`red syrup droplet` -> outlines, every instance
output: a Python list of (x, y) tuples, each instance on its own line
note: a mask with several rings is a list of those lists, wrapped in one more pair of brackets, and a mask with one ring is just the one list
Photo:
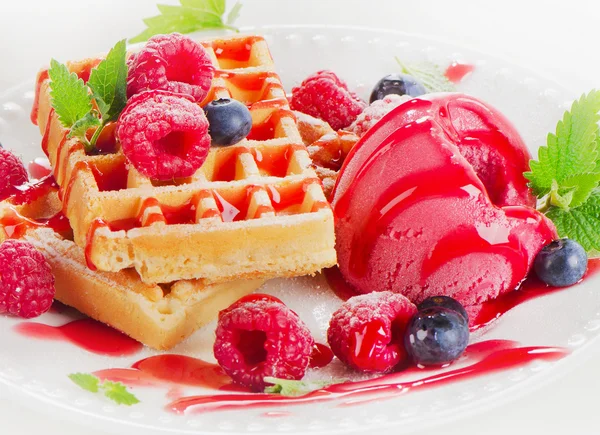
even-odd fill
[[(533, 272), (523, 283), (518, 290), (505, 293), (497, 298), (484, 303), (477, 307), (478, 311), (474, 320), (471, 324), (471, 330), (473, 331), (488, 325), (495, 320), (514, 307), (532, 299), (560, 291), (564, 291), (568, 288), (552, 287), (545, 284), (538, 279)], [(588, 270), (583, 280), (587, 279), (600, 271), (600, 259), (590, 259), (588, 265)]]
[(96, 231), (100, 228), (105, 227), (109, 227), (107, 223), (101, 219), (97, 218), (92, 221), (88, 231), (86, 238), (86, 245), (84, 251), (87, 266), (91, 271), (96, 271), (97, 269), (92, 259), (93, 245), (94, 240)]
[(503, 370), (512, 369), (524, 366), (535, 360), (555, 361), (569, 354), (566, 349), (549, 347), (516, 347), (516, 343), (502, 340), (494, 340), (487, 342), (473, 344), (468, 349), (477, 346), (472, 355), (478, 357), (476, 362), (451, 370), (443, 370), (436, 374), (406, 381), (406, 371), (387, 375), (364, 381), (337, 384), (297, 397), (290, 397), (272, 394), (226, 394), (204, 395), (184, 397), (173, 401), (165, 408), (173, 413), (200, 413), (212, 411), (287, 406), (321, 402), (338, 401), (337, 406), (351, 406), (377, 400), (382, 400), (413, 392), (473, 378)]
[(86, 318), (85, 319), (75, 320), (61, 326), (53, 326), (35, 322), (26, 322), (20, 323), (15, 326), (15, 330), (22, 335), (32, 338), (46, 340), (67, 341), (89, 352), (102, 355), (111, 356), (125, 356), (134, 354), (142, 349), (142, 345), (138, 342), (118, 331), (106, 325), (92, 319)]
[(28, 171), (31, 177), (35, 179), (41, 179), (51, 174), (52, 172), (52, 168), (49, 161), (45, 156), (36, 158), (28, 164)]
[(208, 388), (217, 390), (229, 387), (233, 382), (218, 365), (188, 356), (171, 354), (164, 354), (147, 358), (134, 363), (131, 368), (125, 369), (121, 368), (102, 370), (93, 373), (100, 378), (123, 383), (130, 386), (174, 386), (181, 385)]
[(39, 110), (39, 102), (41, 87), (43, 82), (49, 78), (49, 73), (47, 69), (39, 72), (37, 79), (35, 89), (35, 93), (34, 100), (30, 117), (31, 121), (34, 125), (38, 125), (38, 119), (37, 121)]
[(46, 177), (32, 183), (28, 183), (15, 188), (19, 191), (9, 198), (9, 200), (12, 204), (17, 205), (29, 204), (41, 197), (45, 195), (51, 190), (58, 190), (58, 186), (53, 176), (48, 174)]
[(331, 362), (333, 358), (333, 353), (329, 347), (323, 344), (319, 343), (314, 343), (310, 358), (309, 365), (310, 368), (319, 368), (327, 366)]
[[(46, 156), (50, 155), (49, 154), (48, 150), (49, 140), (50, 131), (54, 113), (54, 108), (51, 108), (48, 115), (47, 121), (41, 143), (41, 147)], [(34, 123), (37, 124), (37, 122)]]
[(262, 38), (255, 36), (250, 36), (242, 41), (240, 40), (231, 42), (227, 41), (215, 41), (212, 45), (218, 60), (223, 59), (232, 60), (240, 62), (245, 62), (249, 61), (253, 44), (262, 39)]
[(471, 64), (462, 63), (454, 61), (446, 70), (445, 73), (446, 78), (453, 83), (458, 83), (462, 81), (465, 76), (475, 70), (475, 66)]

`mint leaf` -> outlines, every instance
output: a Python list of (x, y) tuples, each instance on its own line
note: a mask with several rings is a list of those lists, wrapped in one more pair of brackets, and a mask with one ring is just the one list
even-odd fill
[(116, 404), (130, 406), (139, 403), (139, 401), (136, 396), (129, 392), (123, 383), (117, 382), (106, 381), (102, 384), (102, 388), (104, 391), (105, 396), (117, 403)]
[(127, 41), (121, 40), (111, 49), (105, 59), (95, 68), (91, 72), (88, 84), (92, 92), (97, 104), (104, 124), (117, 119), (127, 102), (126, 90), (127, 86), (126, 42)]
[(50, 91), (51, 103), (60, 121), (64, 127), (69, 128), (77, 121), (88, 113), (92, 108), (91, 97), (85, 84), (75, 73), (70, 73), (68, 69), (64, 64), (52, 59), (49, 71), (50, 83)]
[(530, 162), (531, 171), (524, 174), (535, 194), (539, 197), (550, 193), (554, 180), (562, 189), (566, 180), (583, 174), (597, 172), (600, 167), (598, 137), (598, 122), (600, 118), (600, 91), (591, 91), (588, 95), (584, 95), (573, 103), (570, 111), (565, 112), (562, 120), (558, 122), (555, 133), (549, 133), (547, 141), (547, 145), (540, 148), (537, 159)]
[(175, 32), (184, 33), (190, 33), (198, 30), (215, 29), (228, 29), (238, 31), (238, 29), (232, 26), (233, 22), (239, 15), (240, 5), (236, 4), (229, 13), (227, 23), (223, 22), (223, 16), (226, 10), (226, 4), (225, 0), (180, 0), (181, 6), (165, 5), (159, 5), (157, 6), (161, 14), (153, 17), (147, 18), (143, 20), (147, 27), (143, 32), (128, 41), (132, 43), (137, 42), (142, 42), (157, 34), (162, 34)]
[(305, 381), (289, 380), (271, 377), (264, 377), (264, 381), (274, 385), (265, 387), (264, 392), (268, 394), (279, 394), (285, 396), (292, 396), (292, 397), (305, 395), (311, 392), (334, 384), (346, 382), (348, 381), (345, 379), (335, 379), (328, 381)]
[(439, 66), (429, 62), (425, 62), (414, 64), (404, 64), (397, 56), (395, 59), (400, 66), (403, 73), (407, 74), (412, 76), (422, 83), (428, 92), (455, 92), (457, 87), (446, 77), (443, 70)]
[(93, 149), (93, 145), (88, 141), (87, 136), (87, 131), (92, 128), (98, 128), (102, 125), (102, 121), (98, 117), (97, 112), (93, 111), (87, 113), (85, 116), (74, 123), (68, 135), (68, 138), (76, 137), (83, 143), (85, 148), (89, 152)]
[(73, 373), (68, 376), (73, 382), (83, 389), (90, 392), (95, 393), (99, 391), (99, 379), (95, 376), (90, 374), (82, 373)]
[(569, 208), (575, 208), (584, 204), (598, 185), (600, 182), (600, 173), (596, 172), (591, 172), (572, 176), (565, 179), (562, 183), (563, 189), (573, 192), (571, 201), (568, 205)]
[(122, 404), (129, 406), (140, 402), (137, 397), (128, 391), (125, 385), (119, 382), (105, 381), (101, 383), (99, 378), (91, 374), (83, 373), (75, 373), (68, 376), (73, 382), (85, 390), (93, 393), (97, 393), (101, 390), (103, 391), (105, 396), (120, 405)]
[(579, 207), (567, 211), (558, 207), (551, 207), (546, 214), (556, 225), (558, 232), (561, 237), (568, 237), (576, 241), (582, 245), (586, 251), (590, 252), (595, 251), (600, 251), (600, 189), (596, 188), (591, 194), (585, 203)]
[(226, 7), (226, 0), (180, 0), (181, 6), (202, 10), (208, 13), (212, 13), (220, 17), (224, 14)]

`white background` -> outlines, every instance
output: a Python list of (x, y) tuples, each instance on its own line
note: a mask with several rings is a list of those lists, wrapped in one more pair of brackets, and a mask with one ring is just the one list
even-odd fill
[[(593, 0), (546, 1), (506, 0), (493, 2), (470, 0), (243, 0), (244, 5), (238, 25), (289, 24), (340, 24), (387, 28), (428, 35), (495, 54), (533, 69), (564, 84), (580, 93), (600, 85), (600, 2)], [(0, 0), (0, 93), (26, 80), (33, 84), (36, 71), (53, 57), (60, 60), (75, 59), (104, 51), (119, 39), (133, 36), (143, 28), (141, 18), (155, 14), (155, 0)], [(599, 433), (598, 398), (600, 390), (600, 346), (589, 353), (589, 359), (563, 378), (515, 400), (473, 417), (436, 430), (448, 435), (468, 434), (543, 433), (548, 435), (570, 433)], [(0, 388), (0, 434), (31, 433), (53, 435), (102, 435), (90, 428), (75, 427), (13, 404)]]

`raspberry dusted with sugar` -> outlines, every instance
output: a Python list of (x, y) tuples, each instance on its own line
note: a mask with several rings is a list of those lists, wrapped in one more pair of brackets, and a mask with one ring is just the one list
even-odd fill
[(308, 366), (314, 341), (307, 327), (294, 312), (277, 299), (267, 295), (251, 295), (240, 300), (219, 314), (214, 350), (214, 354), (220, 366), (236, 383), (246, 386), (257, 392), (265, 391), (264, 377), (273, 377), (297, 381), (303, 377)]
[(350, 126), (348, 130), (354, 133), (359, 137), (362, 137), (369, 129), (394, 108), (414, 98), (406, 95), (389, 94), (380, 100), (376, 100), (367, 107), (356, 119)]
[(131, 98), (119, 118), (117, 132), (124, 154), (137, 170), (147, 177), (158, 180), (167, 180), (191, 176), (199, 169), (206, 159), (211, 141), (208, 131), (209, 124), (202, 108), (193, 102), (190, 97), (165, 91), (154, 90), (140, 93)]
[(387, 372), (409, 359), (403, 344), (406, 327), (417, 309), (405, 296), (387, 291), (367, 294), (353, 297), (347, 301), (333, 314), (328, 331), (328, 342), (335, 355), (343, 362), (352, 368), (366, 372)]
[(16, 187), (22, 185), (28, 181), (28, 177), (26, 169), (20, 159), (11, 152), (3, 148), (0, 148), (0, 200), (3, 200), (17, 192)]
[(290, 108), (326, 121), (335, 131), (350, 125), (363, 110), (366, 105), (358, 96), (350, 92), (346, 84), (331, 71), (320, 71), (305, 79), (299, 87), (293, 87)]
[(30, 244), (22, 241), (12, 240), (6, 240), (0, 247), (0, 313), (7, 313), (25, 318), (37, 317), (50, 309), (55, 293), (54, 278), (50, 266), (43, 255)]
[(209, 92), (214, 72), (214, 68), (207, 52), (203, 46), (186, 36), (176, 33), (162, 35), (157, 35), (149, 39), (144, 48), (130, 59), (127, 88), (127, 93), (129, 97), (145, 90), (157, 89), (190, 95), (197, 102), (201, 102)]

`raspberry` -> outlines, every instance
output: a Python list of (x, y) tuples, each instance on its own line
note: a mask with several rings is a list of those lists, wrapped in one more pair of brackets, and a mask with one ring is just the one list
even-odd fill
[(207, 156), (211, 141), (208, 131), (209, 125), (203, 110), (187, 96), (159, 90), (152, 90), (137, 94), (129, 100), (118, 121), (117, 134), (126, 156), (139, 172), (153, 179), (166, 180), (191, 176), (204, 162)]
[(157, 35), (151, 38), (140, 52), (129, 59), (129, 67), (127, 93), (129, 97), (145, 90), (157, 89), (190, 95), (197, 102), (201, 102), (209, 92), (214, 72), (214, 68), (207, 52), (204, 47), (186, 36), (176, 33), (162, 35)]
[(369, 129), (394, 108), (409, 100), (413, 99), (413, 97), (403, 95), (403, 96), (392, 94), (385, 96), (382, 100), (377, 100), (370, 104), (356, 119), (347, 130), (354, 132), (357, 136), (362, 137)]
[(214, 354), (220, 366), (236, 383), (246, 386), (257, 392), (263, 392), (266, 385), (263, 378), (268, 376), (286, 379), (298, 380), (303, 377), (308, 366), (314, 341), (308, 328), (295, 313), (278, 300), (267, 295), (253, 295), (253, 297), (244, 298), (220, 313), (216, 333), (216, 340), (214, 346)]
[(12, 240), (7, 240), (0, 247), (0, 313), (7, 313), (25, 318), (37, 317), (50, 309), (55, 293), (54, 278), (50, 266), (43, 255), (30, 244), (22, 241)]
[(352, 368), (366, 372), (388, 372), (403, 362), (408, 361), (408, 356), (403, 344), (406, 327), (413, 315), (417, 312), (417, 308), (405, 296), (387, 291), (352, 297), (347, 301), (333, 314), (328, 331), (328, 342), (335, 355), (343, 362)]
[(5, 149), (0, 147), (0, 200), (3, 200), (17, 192), (16, 187), (20, 186), (28, 181), (28, 177), (26, 169), (20, 159), (11, 152)]
[(366, 105), (359, 97), (349, 91), (346, 84), (331, 71), (320, 71), (305, 79), (299, 87), (293, 88), (290, 104), (292, 109), (321, 119), (329, 123), (334, 130), (338, 130), (350, 125), (363, 110)]

